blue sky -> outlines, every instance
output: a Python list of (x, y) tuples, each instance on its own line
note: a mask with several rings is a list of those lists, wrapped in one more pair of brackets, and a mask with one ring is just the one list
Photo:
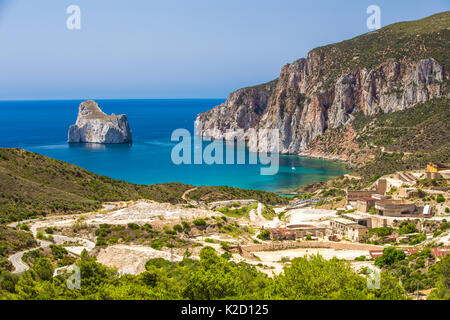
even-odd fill
[[(373, 4), (380, 6), (382, 26), (401, 21), (418, 19), (450, 9), (450, 0), (407, 1), (323, 0), (306, 1), (296, 0), (220, 0), (139, 0), (117, 1), (95, 0), (0, 0), (0, 38), (2, 42), (0, 53), (0, 99), (25, 99), (148, 98), (223, 98), (236, 89), (269, 81), (277, 77), (283, 65), (305, 56), (312, 48), (350, 38), (366, 32), (366, 8)], [(67, 30), (66, 25), (66, 8), (73, 3), (81, 8), (81, 30)]]

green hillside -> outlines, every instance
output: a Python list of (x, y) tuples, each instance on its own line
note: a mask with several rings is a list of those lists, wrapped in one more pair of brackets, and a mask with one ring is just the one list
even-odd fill
[(314, 49), (313, 51), (324, 59), (316, 72), (325, 76), (324, 86), (331, 85), (340, 74), (362, 68), (372, 69), (389, 59), (393, 59), (397, 61), (417, 61), (428, 58), (433, 57), (446, 69), (450, 66), (450, 56), (447, 51), (450, 46), (450, 10), (417, 21), (403, 22), (393, 24), (372, 32), (348, 40)]
[(73, 165), (19, 149), (0, 149), (0, 222), (14, 221), (54, 213), (73, 213), (94, 210), (101, 207), (101, 202), (109, 201), (147, 199), (175, 203), (182, 202), (181, 195), (192, 186), (176, 183), (172, 184), (145, 186), (128, 183), (97, 175)]
[[(92, 211), (101, 208), (101, 202), (145, 199), (176, 204), (185, 202), (182, 198), (183, 193), (195, 186), (178, 183), (172, 183), (153, 185), (138, 185), (125, 182), (98, 175), (73, 165), (20, 149), (0, 149), (0, 223), (22, 220), (50, 214), (66, 214)], [(208, 187), (208, 193), (216, 189), (220, 192), (214, 192), (214, 196), (210, 195), (206, 199), (213, 201), (230, 199), (230, 195), (236, 199), (241, 199), (253, 196), (257, 199), (265, 200), (269, 203), (283, 202), (284, 199), (274, 194), (260, 191), (251, 191), (232, 188), (227, 188), (225, 192), (222, 187)]]
[(429, 162), (440, 162), (445, 163), (450, 161), (450, 108), (449, 99), (445, 98), (431, 100), (426, 103), (420, 104), (408, 109), (388, 114), (380, 114), (369, 117), (358, 114), (352, 124), (358, 135), (356, 139), (360, 147), (375, 146), (374, 153), (375, 157), (372, 161), (362, 164), (357, 171), (363, 177), (365, 182), (369, 182), (379, 176), (398, 171), (424, 169)]

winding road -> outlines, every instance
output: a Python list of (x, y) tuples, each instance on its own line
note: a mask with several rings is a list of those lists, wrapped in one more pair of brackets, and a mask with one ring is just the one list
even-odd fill
[(25, 271), (30, 269), (28, 265), (25, 264), (22, 260), (23, 255), (28, 252), (36, 250), (40, 248), (45, 248), (50, 247), (51, 243), (46, 241), (40, 240), (37, 242), (41, 245), (38, 247), (18, 252), (9, 257), (8, 260), (11, 262), (15, 269), (12, 273), (16, 274), (20, 274), (24, 272)]
[[(47, 248), (54, 244), (63, 244), (69, 242), (77, 243), (80, 245), (70, 246), (66, 246), (65, 249), (70, 253), (76, 255), (80, 255), (85, 248), (89, 252), (95, 247), (95, 243), (89, 240), (81, 238), (58, 235), (52, 235), (54, 241), (52, 242), (41, 240), (37, 240), (39, 246), (37, 247), (18, 252), (10, 256), (8, 259), (12, 264), (14, 268), (13, 274), (20, 274), (31, 268), (23, 262), (22, 258), (25, 253), (36, 250), (40, 248)], [(57, 223), (59, 218), (63, 218), (67, 219), (67, 216), (54, 216), (43, 220), (41, 219), (35, 219), (19, 222), (12, 223), (8, 225), (9, 227), (16, 228), (19, 224), (28, 223), (30, 224), (30, 230), (34, 237), (36, 238), (38, 228), (54, 227)], [(112, 209), (110, 205), (105, 205), (103, 211), (107, 211)], [(74, 222), (77, 216), (73, 216), (73, 220), (69, 219), (65, 222)]]
[(187, 202), (193, 201), (189, 199), (188, 200), (187, 196), (189, 193), (199, 188), (197, 187), (190, 189), (185, 191), (182, 196), (182, 199), (186, 201)]

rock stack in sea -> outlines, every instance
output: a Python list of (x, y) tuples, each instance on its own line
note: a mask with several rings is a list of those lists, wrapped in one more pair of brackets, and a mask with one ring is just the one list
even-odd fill
[(85, 101), (80, 104), (77, 120), (75, 124), (70, 126), (68, 134), (68, 143), (78, 143), (80, 142), (87, 143), (117, 144), (132, 143), (132, 134), (126, 114), (118, 115), (113, 114), (108, 115), (103, 112), (95, 101), (89, 100), (90, 101)]

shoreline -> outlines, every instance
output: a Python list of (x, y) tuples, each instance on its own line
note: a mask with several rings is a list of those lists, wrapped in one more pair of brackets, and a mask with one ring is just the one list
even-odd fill
[[(295, 186), (288, 186), (280, 188), (269, 190), (265, 189), (249, 188), (245, 188), (237, 186), (229, 185), (225, 183), (220, 185), (225, 185), (230, 187), (251, 190), (258, 190), (280, 194), (286, 195), (290, 194), (295, 193), (298, 188), (304, 187), (311, 184), (319, 182), (332, 180), (337, 178), (341, 175), (337, 175), (325, 180), (318, 180), (314, 182), (304, 183), (295, 184)], [(339, 162), (342, 164), (349, 162), (345, 159), (334, 157), (328, 157), (324, 155), (311, 154), (307, 153), (293, 154), (281, 153), (278, 155), (283, 156), (297, 157), (318, 160), (323, 160)], [(54, 159), (69, 163), (73, 165), (79, 166), (71, 161), (65, 160), (61, 160), (56, 157), (47, 155), (41, 152), (36, 152), (35, 147), (16, 147), (18, 148), (39, 154)], [(98, 147), (103, 146), (106, 148), (111, 145), (99, 144), (100, 143), (93, 144), (85, 143), (84, 145), (94, 145)], [(152, 185), (164, 183), (165, 182), (159, 183), (143, 183), (146, 185)], [(124, 179), (118, 179), (130, 183), (135, 183)], [(178, 181), (177, 182), (185, 184), (190, 184), (186, 182)], [(81, 145), (79, 144), (75, 144), (65, 143), (68, 145)], [(92, 170), (87, 169), (87, 170), (97, 174), (99, 174)], [(109, 175), (106, 175), (112, 179), (117, 179)], [(202, 185), (192, 184), (198, 187)], [(346, 168), (348, 172), (349, 167), (346, 167)], [(134, 142), (139, 143), (139, 140)]]
[(303, 152), (300, 153), (296, 155), (298, 156), (313, 159), (331, 160), (334, 161), (343, 162), (347, 164), (349, 164), (350, 163), (348, 159), (343, 158), (336, 156), (331, 156), (322, 154), (318, 154)]

